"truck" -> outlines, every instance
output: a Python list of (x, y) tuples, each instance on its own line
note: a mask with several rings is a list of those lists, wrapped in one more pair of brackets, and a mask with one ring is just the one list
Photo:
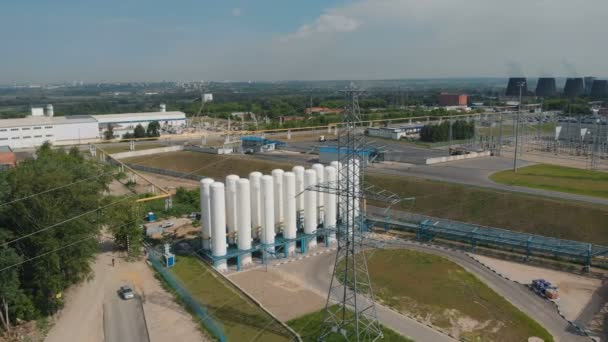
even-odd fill
[(538, 294), (548, 299), (553, 300), (559, 298), (558, 291), (558, 287), (543, 279), (534, 279), (530, 285), (530, 288)]

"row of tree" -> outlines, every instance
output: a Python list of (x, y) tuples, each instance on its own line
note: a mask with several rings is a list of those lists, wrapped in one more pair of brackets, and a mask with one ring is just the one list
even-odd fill
[[(160, 131), (161, 127), (159, 121), (153, 121), (148, 124), (147, 128), (144, 128), (140, 123), (135, 127), (133, 133), (128, 132), (123, 135), (123, 139), (143, 138), (150, 137), (160, 137)], [(112, 124), (108, 124), (105, 132), (104, 133), (104, 138), (107, 140), (112, 140), (115, 136), (114, 130)]]
[(47, 143), (37, 150), (35, 159), (23, 161), (16, 168), (0, 173), (0, 307), (0, 323), (4, 330), (10, 330), (10, 324), (18, 319), (29, 320), (54, 313), (63, 306), (62, 293), (66, 288), (91, 276), (91, 263), (99, 249), (98, 237), (102, 228), (106, 227), (113, 233), (119, 246), (125, 246), (130, 243), (136, 246), (140, 235), (138, 218), (133, 201), (104, 196), (114, 173), (110, 167), (85, 158), (76, 147), (70, 150), (54, 149)]
[(451, 139), (456, 140), (464, 140), (474, 138), (475, 130), (474, 122), (468, 122), (464, 120), (457, 120), (452, 122), (451, 125), (449, 121), (444, 121), (438, 125), (425, 125), (420, 132), (420, 140), (426, 142), (435, 142), (448, 141), (450, 138), (450, 129), (451, 131)]

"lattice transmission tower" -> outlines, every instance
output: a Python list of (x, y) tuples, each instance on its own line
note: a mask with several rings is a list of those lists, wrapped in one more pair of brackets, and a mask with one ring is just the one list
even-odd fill
[(338, 334), (348, 341), (374, 341), (384, 336), (377, 318), (373, 291), (364, 250), (374, 246), (365, 240), (369, 229), (364, 211), (364, 204), (367, 199), (388, 203), (387, 209), (401, 200), (396, 194), (365, 184), (363, 169), (370, 160), (372, 149), (366, 143), (359, 105), (359, 96), (363, 93), (352, 85), (345, 91), (346, 105), (338, 138), (338, 155), (339, 163), (338, 178), (336, 182), (319, 184), (306, 190), (324, 192), (336, 194), (338, 199), (338, 218), (335, 229), (337, 244), (337, 252), (325, 309), (324, 326), (318, 340), (322, 341), (333, 335)]

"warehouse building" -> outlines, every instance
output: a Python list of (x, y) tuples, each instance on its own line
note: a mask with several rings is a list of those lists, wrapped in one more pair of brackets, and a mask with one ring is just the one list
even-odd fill
[(392, 127), (372, 127), (368, 128), (366, 132), (369, 136), (389, 139), (393, 139), (398, 140), (404, 138), (419, 138), (419, 134), (421, 129), (422, 129), (423, 125), (404, 125), (406, 126)]
[(468, 103), (468, 95), (464, 94), (457, 94), (441, 93), (438, 97), (438, 102), (440, 106), (449, 107), (467, 107)]
[(115, 137), (120, 137), (127, 133), (132, 133), (137, 125), (142, 125), (145, 129), (152, 122), (156, 121), (160, 123), (161, 130), (170, 133), (178, 133), (186, 124), (186, 115), (182, 112), (167, 112), (162, 111), (158, 112), (131, 113), (119, 114), (91, 115), (98, 123), (99, 130), (98, 135), (101, 139), (110, 124), (112, 126)]

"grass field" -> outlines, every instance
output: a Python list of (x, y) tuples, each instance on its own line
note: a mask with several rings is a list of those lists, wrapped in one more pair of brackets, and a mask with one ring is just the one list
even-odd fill
[[(301, 335), (303, 341), (308, 342), (316, 342), (318, 338), (323, 332), (324, 309), (320, 311), (305, 315), (289, 321), (287, 324), (293, 329)], [(412, 342), (412, 340), (402, 336), (390, 329), (383, 326), (382, 329), (384, 337), (381, 341), (398, 342)], [(336, 335), (330, 335), (325, 341), (331, 342), (338, 341), (344, 341), (343, 337)]]
[(496, 293), (474, 276), (453, 262), (438, 256), (406, 250), (390, 250), (384, 249), (375, 251), (368, 259), (368, 265), (377, 299), (399, 311), (413, 315), (419, 319), (429, 321), (434, 325), (450, 331), (465, 340), (478, 341), (525, 341), (532, 336), (540, 337), (545, 341), (553, 341), (548, 331)]
[(208, 312), (222, 327), (226, 336), (229, 341), (290, 341), (292, 336), (287, 329), (274, 320), (271, 316), (257, 306), (226, 281), (213, 272), (210, 267), (194, 257), (184, 256), (177, 256), (176, 264), (171, 270), (194, 299), (207, 308)]
[(608, 173), (546, 164), (539, 164), (521, 168), (515, 173), (511, 171), (502, 171), (494, 174), (490, 177), (493, 181), (504, 184), (549, 190), (597, 197), (608, 198)]
[[(604, 206), (505, 192), (456, 184), (409, 177), (372, 175), (368, 173), (366, 180), (371, 183), (400, 194), (404, 197), (416, 196), (414, 205), (407, 201), (395, 208), (432, 216), (560, 238), (590, 242), (608, 245), (608, 207)], [(178, 152), (126, 159), (125, 162), (170, 169), (183, 172), (192, 172), (222, 180), (227, 175), (233, 173), (245, 178), (252, 170), (268, 173), (275, 168), (291, 169), (292, 165), (239, 156), (226, 156), (189, 152)]]

